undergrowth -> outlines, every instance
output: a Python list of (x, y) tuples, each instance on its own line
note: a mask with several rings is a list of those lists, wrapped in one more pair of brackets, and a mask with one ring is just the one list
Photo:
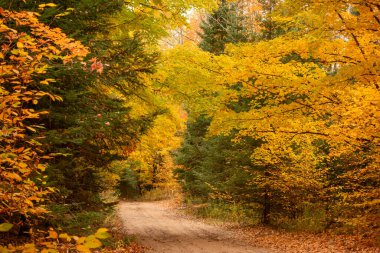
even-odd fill
[[(262, 225), (262, 214), (259, 205), (252, 204), (248, 205), (244, 205), (236, 203), (215, 202), (211, 201), (207, 202), (197, 199), (191, 199), (187, 198), (185, 201), (186, 208), (186, 212), (201, 218), (215, 220), (230, 223), (236, 223), (242, 226), (253, 226)], [(305, 206), (303, 213), (294, 218), (287, 217), (273, 214), (271, 218), (271, 226), (284, 229), (291, 231), (305, 231), (315, 233), (325, 232), (326, 228), (326, 216), (324, 210), (313, 206)]]
[(182, 194), (180, 193), (179, 189), (175, 188), (157, 188), (152, 190), (144, 192), (140, 199), (140, 200), (147, 201), (153, 201), (170, 200), (177, 199), (181, 198)]
[(79, 206), (71, 205), (57, 205), (50, 206), (51, 213), (49, 219), (49, 223), (52, 227), (65, 232), (81, 236), (87, 236), (96, 232), (98, 228), (103, 227), (108, 228), (112, 236), (102, 241), (103, 244), (107, 249), (112, 250), (130, 247), (138, 248), (135, 236), (124, 233), (122, 225), (118, 218), (114, 207), (110, 207), (92, 208), (90, 209)]
[(216, 220), (226, 222), (230, 222), (237, 223), (241, 225), (258, 225), (260, 222), (260, 216), (255, 209), (237, 204), (224, 203), (220, 202), (216, 202), (200, 203), (196, 200), (186, 201), (187, 207), (186, 209), (189, 213), (201, 218)]

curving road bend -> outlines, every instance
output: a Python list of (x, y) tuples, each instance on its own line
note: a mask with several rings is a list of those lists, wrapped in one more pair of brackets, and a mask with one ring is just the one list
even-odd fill
[(121, 202), (118, 207), (118, 214), (122, 221), (126, 233), (136, 236), (140, 244), (149, 248), (148, 253), (244, 253), (270, 253), (267, 250), (253, 247), (233, 237), (233, 233), (225, 229), (181, 216), (161, 202)]

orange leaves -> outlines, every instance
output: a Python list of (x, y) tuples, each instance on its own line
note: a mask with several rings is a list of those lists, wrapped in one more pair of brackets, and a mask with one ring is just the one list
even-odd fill
[(89, 61), (92, 63), (90, 69), (92, 71), (96, 71), (96, 72), (101, 74), (102, 72), (103, 74), (103, 65), (101, 61), (97, 60), (97, 58), (93, 58)]
[(316, 233), (318, 234), (307, 232), (292, 232), (285, 230), (277, 230), (272, 228), (262, 227), (247, 227), (243, 228), (234, 228), (235, 236), (257, 247), (269, 249), (273, 250), (274, 252), (293, 253), (342, 253), (346, 252), (357, 253), (374, 253), (378, 252), (378, 247), (368, 245), (367, 238), (363, 238), (359, 236), (340, 235), (336, 235), (329, 233)]
[(3, 172), (1, 175), (4, 179), (9, 180), (11, 182), (16, 181), (21, 182), (22, 180), (22, 178), (16, 173), (7, 172)]
[(48, 238), (57, 239), (58, 237), (58, 233), (55, 231), (51, 229), (50, 231), (49, 229), (49, 234)]
[[(63, 60), (64, 63), (68, 63), (74, 60), (75, 58), (80, 59), (87, 55), (88, 51), (85, 47), (78, 42), (65, 36), (59, 28), (52, 29), (38, 21), (36, 14), (31, 12), (12, 12), (3, 10), (2, 14), (3, 18), (2, 24), (3, 31), (8, 33), (6, 36), (11, 44), (13, 42), (18, 39), (20, 40), (16, 42), (17, 49), (14, 49), (13, 53), (24, 58), (19, 60), (33, 60), (30, 54), (37, 55), (36, 60), (40, 60), (43, 56), (49, 58), (54, 57)], [(22, 34), (24, 33), (19, 34), (14, 30), (5, 25), (5, 21), (12, 19), (19, 26), (28, 26), (32, 27), (30, 35)], [(12, 44), (5, 45), (6, 48), (12, 48)], [(48, 3), (46, 6), (50, 6)]]
[(80, 251), (78, 252), (86, 253), (90, 253), (91, 251), (89, 248), (83, 245), (77, 245), (76, 248), (76, 250)]
[[(41, 75), (46, 74), (52, 60), (68, 63), (86, 56), (88, 52), (84, 46), (63, 34), (59, 29), (52, 29), (38, 21), (38, 14), (24, 11), (18, 12), (8, 11), (0, 8), (0, 32), (3, 39), (0, 49), (0, 123), (1, 127), (0, 134), (0, 174), (3, 180), (0, 186), (0, 215), (12, 221), (13, 217), (18, 217), (17, 213), (27, 218), (31, 215), (39, 216), (47, 212), (42, 205), (47, 194), (51, 193), (52, 189), (41, 187), (31, 180), (31, 176), (43, 186), (46, 182), (41, 178), (41, 174), (47, 166), (39, 162), (50, 157), (41, 155), (41, 145), (38, 140), (42, 136), (40, 131), (44, 127), (35, 123), (40, 116), (48, 112), (34, 110), (34, 108), (45, 95), (52, 100), (62, 101), (60, 97), (38, 89), (37, 83), (48, 86), (54, 79), (44, 79)], [(25, 30), (27, 26), (28, 33), (16, 31), (20, 28)], [(45, 4), (44, 7), (53, 7), (52, 4)]]

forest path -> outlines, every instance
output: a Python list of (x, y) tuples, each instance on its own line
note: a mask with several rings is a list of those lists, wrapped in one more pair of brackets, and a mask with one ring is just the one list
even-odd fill
[(200, 222), (184, 216), (177, 213), (162, 202), (121, 202), (118, 208), (118, 214), (122, 220), (124, 229), (128, 233), (136, 236), (140, 244), (149, 248), (147, 252), (162, 253), (269, 253), (269, 251), (263, 249), (251, 247), (242, 241), (240, 241), (233, 237), (233, 232), (225, 229)]

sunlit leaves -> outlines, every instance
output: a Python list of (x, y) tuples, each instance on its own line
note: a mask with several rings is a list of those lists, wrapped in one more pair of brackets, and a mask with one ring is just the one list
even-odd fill
[(177, 135), (184, 129), (184, 118), (180, 118), (181, 113), (183, 113), (179, 106), (172, 105), (170, 113), (158, 116), (152, 127), (142, 138), (135, 150), (129, 155), (128, 162), (132, 165), (131, 168), (137, 173), (139, 173), (140, 182), (140, 187), (146, 189), (159, 187), (164, 188), (174, 187), (176, 185), (173, 175), (174, 164), (171, 156), (171, 152), (180, 146), (181, 138)]
[(13, 225), (14, 224), (6, 223), (1, 223), (0, 226), (0, 232), (7, 232), (12, 229)]
[(108, 234), (108, 229), (103, 228), (99, 228), (101, 229), (98, 229), (94, 236), (99, 239), (106, 239), (110, 237), (109, 232)]
[(43, 10), (47, 7), (56, 7), (57, 5), (53, 3), (48, 3), (46, 4), (41, 4), (37, 7), (41, 10)]
[[(40, 130), (44, 127), (36, 123), (40, 116), (46, 114), (46, 111), (38, 111), (34, 108), (42, 98), (48, 97), (54, 100), (61, 100), (58, 96), (53, 95), (38, 89), (37, 83), (45, 85), (56, 81), (52, 79), (42, 79), (40, 76), (46, 73), (52, 61), (60, 61), (67, 64), (75, 59), (81, 59), (89, 52), (80, 43), (69, 38), (58, 29), (53, 29), (39, 22), (36, 13), (22, 11), (18, 12), (7, 11), (0, 8), (2, 41), (1, 50), (1, 58), (4, 59), (0, 64), (0, 120), (2, 127), (0, 131), (0, 174), (3, 180), (0, 186), (1, 216), (6, 217), (11, 221), (23, 215), (27, 221), (31, 215), (39, 216), (47, 212), (42, 205), (47, 194), (51, 193), (52, 189), (39, 186), (46, 184), (46, 179), (41, 177), (40, 173), (46, 169), (41, 160), (51, 157), (41, 155)], [(20, 31), (26, 27), (29, 27), (28, 33)], [(54, 7), (53, 4), (47, 4), (43, 7)], [(36, 184), (32, 179), (36, 179)], [(16, 29), (20, 29), (19, 33)]]
[[(323, 196), (326, 185), (339, 183), (333, 191), (338, 195), (320, 197), (325, 198), (332, 197), (341, 201), (333, 207), (346, 212), (345, 217), (338, 220), (367, 232), (365, 228), (375, 228), (374, 216), (378, 207), (376, 188), (379, 184), (379, 132), (380, 126), (379, 103), (380, 99), (379, 86), (379, 44), (380, 24), (378, 20), (378, 7), (366, 1), (308, 1), (301, 1), (282, 1), (269, 17), (277, 22), (284, 34), (261, 42), (227, 46), (225, 55), (213, 56), (187, 45), (171, 50), (157, 74), (157, 82), (184, 100), (192, 114), (202, 112), (214, 117), (210, 127), (210, 134), (217, 135), (238, 131), (237, 141), (252, 138), (261, 139), (264, 144), (252, 150), (252, 159), (256, 165), (266, 167), (267, 174), (253, 173), (253, 184), (285, 194), (290, 199), (295, 199), (294, 194), (304, 188)], [(242, 98), (250, 100), (247, 110), (242, 112), (233, 110), (228, 106)], [(233, 89), (238, 84), (239, 90)], [(344, 188), (344, 192), (338, 194)]]
[[(42, 235), (38, 240), (33, 243), (27, 243), (15, 246), (10, 244), (4, 247), (0, 246), (0, 252), (33, 252), (56, 253), (63, 251), (75, 251), (86, 253), (92, 252), (92, 250), (101, 248), (103, 245), (101, 241), (97, 239), (95, 235), (90, 235), (86, 237), (81, 237), (69, 235), (65, 233), (60, 234), (51, 228), (48, 232), (48, 236), (44, 237)], [(100, 228), (97, 233), (98, 235), (99, 231), (105, 234), (108, 230), (104, 228)], [(0, 226), (0, 232), (7, 232), (2, 230), (2, 223)], [(9, 224), (3, 223), (8, 226), (9, 229)], [(108, 234), (107, 238), (110, 236)]]

